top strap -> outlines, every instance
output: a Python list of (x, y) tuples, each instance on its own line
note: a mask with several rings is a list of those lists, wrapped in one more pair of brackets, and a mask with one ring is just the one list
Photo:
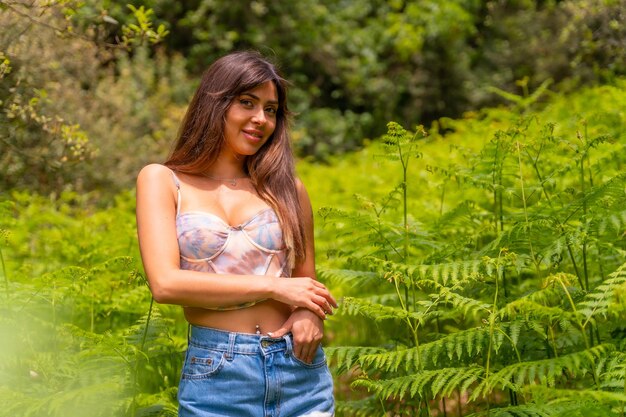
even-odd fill
[(177, 189), (177, 197), (176, 206), (177, 210), (176, 211), (176, 215), (178, 216), (180, 212), (181, 200), (181, 195), (180, 182), (178, 178), (173, 170), (171, 170), (173, 180)]

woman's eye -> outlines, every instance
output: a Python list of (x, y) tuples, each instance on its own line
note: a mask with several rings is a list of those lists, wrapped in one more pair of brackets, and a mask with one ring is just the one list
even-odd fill
[(272, 107), (269, 107), (265, 109), (266, 112), (270, 114), (275, 115), (277, 113), (277, 109)]
[(247, 107), (251, 107), (253, 105), (251, 100), (245, 99), (240, 99), (240, 103), (245, 106)]

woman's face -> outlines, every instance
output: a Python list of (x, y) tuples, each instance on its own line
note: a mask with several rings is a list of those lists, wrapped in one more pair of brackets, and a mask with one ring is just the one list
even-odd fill
[(275, 130), (278, 108), (278, 100), (276, 88), (273, 82), (267, 81), (252, 89), (245, 91), (234, 99), (226, 113), (224, 134), (225, 138), (225, 145), (221, 155), (227, 154), (236, 157), (252, 155), (256, 153), (272, 134)]

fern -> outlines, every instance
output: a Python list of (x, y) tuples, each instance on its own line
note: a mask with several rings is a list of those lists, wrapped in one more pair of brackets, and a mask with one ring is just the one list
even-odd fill
[(425, 370), (418, 373), (400, 377), (382, 380), (358, 379), (353, 382), (353, 387), (362, 387), (374, 392), (381, 397), (385, 399), (392, 397), (396, 399), (401, 399), (407, 396), (412, 397), (423, 397), (429, 394), (436, 395), (449, 395), (457, 389), (464, 391), (479, 380), (484, 373), (484, 369), (479, 366), (471, 366), (462, 368), (445, 368), (434, 370)]
[(370, 347), (359, 347), (355, 346), (335, 347), (325, 347), (326, 356), (329, 362), (333, 362), (339, 369), (349, 370), (357, 363), (359, 358), (366, 355), (384, 351), (384, 348)]
[[(595, 362), (607, 356), (616, 348), (612, 345), (606, 344), (554, 358), (536, 361), (527, 361), (506, 366), (483, 381), (472, 394), (472, 398), (478, 398), (499, 387), (504, 387), (518, 389), (517, 387), (525, 384), (529, 385), (537, 382), (541, 385), (554, 387), (558, 379), (566, 375), (572, 378), (585, 375), (595, 368)], [(509, 383), (514, 379), (515, 383)]]
[[(478, 154), (462, 153), (463, 162), (446, 160), (446, 165), (428, 162), (428, 173), (445, 177), (437, 183), (441, 209), (444, 197), (461, 202), (422, 225), (427, 232), (417, 233), (418, 220), (410, 220), (404, 193), (395, 216), (404, 218), (404, 229), (392, 221), (392, 203), (400, 196), (396, 186), (381, 204), (360, 197), (361, 211), (333, 212), (332, 221), (346, 229), (347, 224), (366, 226), (377, 233), (365, 233), (354, 228), (342, 243), (343, 271), (328, 273), (327, 277), (359, 291), (360, 295), (347, 297), (344, 312), (378, 324), (385, 320), (386, 340), (373, 340), (371, 352), (365, 346), (351, 351), (340, 369), (359, 369), (353, 387), (369, 390), (382, 404), (368, 403), (372, 410), (407, 410), (462, 391), (471, 403), (467, 408), (484, 407), (487, 411), (474, 415), (539, 416), (585, 413), (599, 403), (602, 396), (618, 405), (624, 386), (623, 327), (616, 319), (626, 310), (623, 265), (624, 246), (621, 237), (626, 219), (624, 212), (626, 176), (619, 174), (597, 180), (589, 170), (597, 160), (613, 164), (624, 158), (602, 146), (612, 135), (563, 136), (555, 123), (541, 126), (537, 117), (530, 115), (495, 133)], [(536, 386), (550, 390), (590, 391), (586, 396), (557, 402), (546, 394), (528, 389)], [(402, 186), (409, 188), (414, 178), (404, 176)], [(612, 405), (601, 409), (611, 414), (620, 407)], [(401, 153), (403, 148), (388, 146), (386, 150)], [(389, 159), (403, 160), (399, 154)], [(399, 168), (405, 173), (405, 160)]]
[(620, 266), (616, 271), (610, 274), (608, 279), (604, 280), (600, 285), (586, 295), (584, 299), (580, 302), (578, 312), (584, 316), (587, 323), (598, 316), (606, 318), (608, 311), (617, 289), (626, 285), (626, 263)]
[(418, 347), (405, 348), (370, 354), (361, 354), (360, 359), (364, 366), (370, 366), (388, 372), (395, 372), (400, 369), (406, 372), (416, 371), (420, 360), (423, 367), (435, 367), (454, 358), (460, 361), (461, 359), (470, 360), (483, 353), (487, 346), (488, 328), (474, 328), (453, 333), (432, 342), (422, 344)]

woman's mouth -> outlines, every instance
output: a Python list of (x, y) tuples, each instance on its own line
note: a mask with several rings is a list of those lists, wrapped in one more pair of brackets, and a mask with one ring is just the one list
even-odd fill
[(256, 142), (260, 141), (263, 139), (263, 135), (261, 131), (252, 129), (244, 129), (243, 132), (247, 139), (251, 141)]

